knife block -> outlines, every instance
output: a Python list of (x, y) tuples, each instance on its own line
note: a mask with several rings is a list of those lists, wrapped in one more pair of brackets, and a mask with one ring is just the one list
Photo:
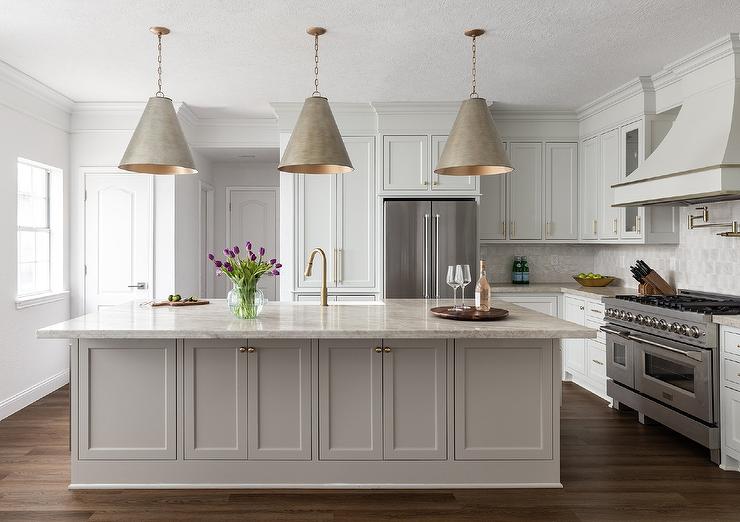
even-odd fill
[(649, 283), (642, 283), (638, 285), (638, 293), (641, 295), (662, 295), (660, 291), (656, 287)]

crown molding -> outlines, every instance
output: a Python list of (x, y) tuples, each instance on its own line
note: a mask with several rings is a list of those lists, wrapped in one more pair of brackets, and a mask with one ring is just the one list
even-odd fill
[(58, 109), (67, 113), (71, 113), (74, 106), (74, 101), (30, 76), (15, 68), (4, 61), (0, 61), (0, 79), (34, 96)]
[(575, 111), (579, 120), (582, 120), (604, 111), (633, 97), (648, 94), (655, 94), (651, 76), (639, 76), (632, 80), (601, 96), (595, 100), (580, 107)]

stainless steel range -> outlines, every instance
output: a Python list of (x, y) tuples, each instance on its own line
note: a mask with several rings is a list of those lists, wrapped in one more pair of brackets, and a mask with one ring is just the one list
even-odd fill
[(614, 401), (614, 408), (627, 406), (637, 411), (641, 422), (651, 419), (673, 429), (710, 449), (712, 461), (718, 463), (720, 454), (719, 410), (719, 369), (718, 326), (712, 322), (712, 315), (740, 314), (740, 297), (683, 290), (672, 296), (647, 296), (627, 295), (604, 299), (606, 325), (601, 328), (606, 334), (607, 360), (607, 393)]

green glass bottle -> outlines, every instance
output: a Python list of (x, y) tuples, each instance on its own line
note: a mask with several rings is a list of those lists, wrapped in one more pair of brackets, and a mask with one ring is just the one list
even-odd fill
[(521, 256), (515, 256), (512, 269), (512, 284), (522, 284), (522, 277)]
[(522, 284), (529, 284), (529, 269), (528, 262), (526, 256), (524, 256), (523, 255), (521, 264), (522, 280)]

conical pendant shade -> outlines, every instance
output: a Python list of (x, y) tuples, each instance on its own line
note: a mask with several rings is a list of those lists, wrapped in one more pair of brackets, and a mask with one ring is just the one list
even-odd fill
[(354, 170), (326, 97), (313, 96), (306, 99), (281, 160), (277, 170), (292, 173), (319, 174), (339, 174), (351, 172)]
[(436, 174), (463, 176), (505, 174), (513, 170), (509, 159), (494, 123), (492, 116), (484, 98), (473, 98), (463, 101), (435, 170)]
[(189, 147), (186, 141), (175, 112), (171, 99), (164, 97), (150, 97), (118, 168), (132, 172), (158, 174), (193, 174), (197, 172)]

